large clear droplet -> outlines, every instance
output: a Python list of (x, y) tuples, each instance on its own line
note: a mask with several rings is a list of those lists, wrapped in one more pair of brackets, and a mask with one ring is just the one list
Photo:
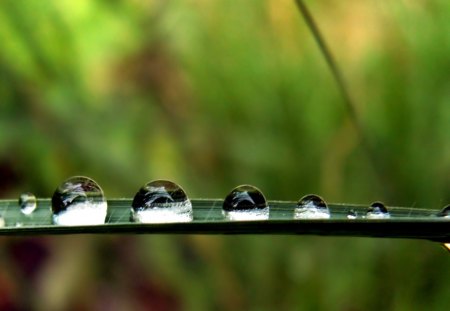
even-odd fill
[(312, 195), (307, 195), (300, 199), (294, 211), (294, 219), (326, 219), (330, 218), (330, 213), (327, 205), (325, 201), (320, 197), (316, 195), (310, 194)]
[(19, 198), (19, 205), (22, 213), (26, 215), (31, 215), (36, 208), (37, 204), (37, 201), (35, 195), (29, 192), (25, 192), (27, 193), (22, 193)]
[(439, 213), (438, 216), (441, 217), (449, 218), (450, 216), (450, 205), (445, 206)]
[(183, 189), (178, 185), (170, 181), (164, 180), (157, 180), (145, 184), (136, 194), (132, 203), (131, 218), (133, 221), (141, 223), (162, 223), (185, 222), (189, 222), (193, 220), (193, 211), (191, 203)]
[(53, 223), (58, 225), (69, 226), (94, 225), (104, 224), (107, 213), (107, 203), (102, 190), (98, 184), (93, 180), (87, 177), (80, 176), (76, 176), (68, 179), (61, 184), (55, 191), (52, 198)]
[(250, 185), (242, 185), (233, 189), (224, 200), (223, 207), (223, 215), (229, 220), (238, 221), (261, 220), (267, 220), (269, 217), (269, 207), (265, 198), (261, 191), (255, 187)]
[(371, 219), (381, 219), (390, 218), (390, 215), (387, 209), (383, 203), (379, 202), (376, 202), (372, 203), (368, 210), (366, 214), (366, 218)]

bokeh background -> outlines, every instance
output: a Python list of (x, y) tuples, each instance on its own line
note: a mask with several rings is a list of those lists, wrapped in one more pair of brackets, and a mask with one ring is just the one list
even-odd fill
[[(60, 182), (73, 175), (85, 175), (97, 180), (108, 197), (132, 197), (141, 185), (153, 179), (170, 179), (180, 184), (192, 198), (222, 198), (236, 185), (246, 183), (258, 186), (270, 200), (295, 200), (308, 193), (320, 194), (328, 201), (368, 204), (379, 199), (389, 205), (441, 208), (450, 201), (450, 2), (446, 0), (423, 1), (327, 0), (306, 1), (347, 79), (364, 130), (356, 130), (332, 75), (292, 0), (54, 1), (4, 1), (0, 5), (0, 198), (16, 198), (22, 191), (31, 191), (39, 197), (50, 197)], [(450, 294), (450, 258), (444, 249), (428, 241), (290, 236), (115, 235), (82, 236), (0, 237), (0, 310), (400, 310), (447, 310)], [(371, 144), (370, 156), (362, 146), (361, 137)]]

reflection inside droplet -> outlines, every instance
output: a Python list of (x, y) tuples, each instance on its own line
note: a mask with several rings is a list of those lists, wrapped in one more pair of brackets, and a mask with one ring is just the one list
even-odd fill
[(25, 192), (27, 193), (22, 193), (19, 198), (19, 205), (22, 213), (26, 215), (28, 215), (32, 214), (34, 210), (35, 210), (37, 205), (37, 201), (35, 195), (29, 192)]
[(265, 220), (269, 218), (269, 207), (265, 198), (261, 191), (256, 187), (249, 185), (242, 185), (233, 189), (226, 197), (223, 204), (223, 214), (226, 219), (234, 221)]
[(312, 194), (311, 195), (307, 195), (300, 199), (294, 212), (294, 219), (326, 219), (330, 218), (330, 213), (327, 205), (325, 201), (320, 197), (316, 195)]
[(381, 219), (390, 218), (390, 215), (387, 209), (383, 203), (379, 202), (376, 202), (372, 203), (368, 210), (366, 214), (366, 218), (373, 219)]
[(164, 180), (157, 180), (148, 183), (141, 188), (136, 194), (132, 203), (131, 220), (140, 223), (162, 223), (185, 222), (189, 222), (193, 220), (193, 211), (191, 203), (183, 189), (178, 185), (170, 181)]
[(357, 214), (356, 211), (355, 211), (352, 209), (348, 211), (347, 215), (347, 219), (355, 219), (357, 218)]
[(53, 220), (54, 224), (66, 226), (95, 225), (104, 224), (107, 213), (107, 203), (102, 190), (98, 184), (93, 180), (87, 177), (81, 176), (76, 176), (68, 179), (61, 184), (55, 191), (52, 198), (52, 204)]
[(450, 243), (444, 243), (442, 244), (444, 248), (446, 248), (449, 252), (450, 250)]
[(449, 218), (450, 216), (450, 205), (445, 206), (439, 213), (438, 216), (441, 217)]

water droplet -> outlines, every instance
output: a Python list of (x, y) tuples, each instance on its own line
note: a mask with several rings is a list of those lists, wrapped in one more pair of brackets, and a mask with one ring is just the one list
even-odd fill
[(439, 217), (449, 218), (450, 216), (450, 205), (448, 205), (444, 207), (438, 214)]
[(450, 243), (444, 243), (442, 244), (444, 248), (446, 248), (449, 252), (450, 250)]
[(59, 225), (70, 226), (93, 225), (104, 224), (107, 212), (107, 203), (102, 190), (98, 184), (93, 180), (87, 177), (79, 176), (74, 176), (63, 182), (55, 191), (52, 198), (53, 223)]
[(250, 185), (242, 185), (233, 189), (224, 200), (223, 207), (223, 215), (229, 220), (237, 221), (260, 220), (267, 220), (269, 217), (269, 207), (265, 198), (261, 191), (255, 187)]
[(5, 220), (1, 214), (0, 217), (0, 228), (2, 228), (6, 226), (6, 224)]
[(356, 211), (355, 211), (352, 209), (348, 211), (347, 216), (348, 219), (355, 219), (357, 218), (357, 214)]
[(327, 205), (325, 201), (320, 197), (316, 195), (310, 194), (312, 195), (307, 195), (300, 199), (294, 212), (294, 219), (326, 219), (330, 218), (330, 213)]
[(390, 216), (389, 211), (388, 213), (387, 209), (383, 203), (379, 202), (375, 202), (373, 203), (372, 203), (367, 212), (366, 217), (370, 219), (382, 219), (389, 218)]
[(22, 213), (26, 215), (30, 215), (36, 209), (37, 203), (35, 195), (29, 192), (25, 192), (27, 193), (22, 193), (19, 198), (19, 203), (21, 210)]
[(131, 219), (136, 222), (143, 223), (162, 223), (185, 222), (189, 222), (193, 220), (193, 211), (191, 203), (183, 189), (178, 185), (170, 181), (164, 180), (157, 180), (145, 184), (136, 194), (132, 204)]

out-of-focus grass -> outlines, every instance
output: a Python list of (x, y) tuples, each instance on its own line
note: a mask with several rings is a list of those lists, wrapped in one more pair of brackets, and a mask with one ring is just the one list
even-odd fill
[[(448, 1), (419, 2), (331, 1), (307, 1), (339, 63), (358, 104), (357, 109), (382, 169), (374, 170), (361, 145), (330, 73), (292, 1), (190, 1), (152, 2), (61, 1), (43, 4), (39, 1), (3, 1), (0, 5), (0, 191), (2, 198), (16, 197), (21, 191), (31, 191), (48, 198), (58, 183), (70, 175), (88, 175), (99, 182), (109, 197), (132, 196), (143, 183), (156, 178), (167, 178), (179, 182), (191, 197), (223, 197), (235, 184), (254, 183), (271, 199), (294, 200), (307, 193), (318, 193), (329, 201), (364, 203), (382, 199), (388, 204), (439, 208), (449, 202), (450, 150), (450, 30)], [(443, 310), (450, 293), (445, 283), (450, 273), (445, 252), (426, 242), (302, 237), (266, 237), (143, 236), (139, 237), (58, 237), (45, 239), (52, 256), (39, 272), (38, 290), (30, 294), (29, 303), (39, 310), (66, 309), (105, 303), (96, 293), (101, 287), (102, 295), (128, 309), (148, 301), (132, 296), (141, 291), (158, 303), (154, 308), (182, 307), (188, 309), (309, 309), (360, 310), (398, 309), (411, 310)], [(10, 285), (13, 298), (21, 283), (18, 269), (0, 274), (0, 279)], [(1, 255), (2, 264), (14, 265), (6, 250)], [(23, 241), (2, 238), (4, 246)], [(102, 260), (112, 262), (103, 270)], [(69, 245), (85, 245), (78, 249)]]

